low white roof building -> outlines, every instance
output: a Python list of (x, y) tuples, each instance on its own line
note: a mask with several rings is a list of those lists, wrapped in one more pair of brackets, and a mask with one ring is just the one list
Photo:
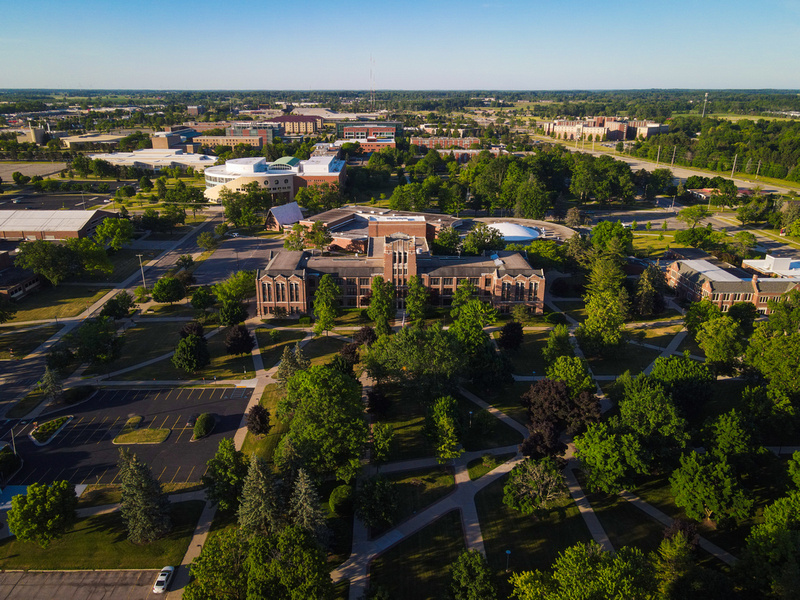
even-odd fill
[(216, 157), (200, 154), (187, 153), (179, 149), (144, 149), (130, 152), (120, 152), (97, 154), (91, 154), (90, 157), (94, 159), (101, 159), (118, 166), (128, 166), (151, 170), (157, 172), (166, 167), (172, 167), (179, 166), (183, 168), (191, 167), (198, 171), (203, 171), (216, 163)]

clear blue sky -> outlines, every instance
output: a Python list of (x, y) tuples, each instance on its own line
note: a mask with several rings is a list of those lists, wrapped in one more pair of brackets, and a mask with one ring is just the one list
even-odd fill
[(800, 88), (800, 0), (740, 0), (606, 1), (440, 0), (387, 2), (296, 0), (287, 2), (197, 1), (30, 0), (6, 6), (2, 11), (0, 88), (156, 89), (369, 89), (370, 53), (375, 61), (375, 84), (378, 89), (475, 89)]

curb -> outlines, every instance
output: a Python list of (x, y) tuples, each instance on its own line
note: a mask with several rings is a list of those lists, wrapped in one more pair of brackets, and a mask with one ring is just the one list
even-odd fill
[[(66, 421), (54, 432), (51, 435), (45, 442), (38, 442), (32, 434), (32, 432), (28, 434), (29, 439), (37, 446), (41, 447), (47, 445), (54, 440), (59, 433), (74, 419), (74, 415), (66, 415)], [(33, 431), (35, 431), (36, 427)]]

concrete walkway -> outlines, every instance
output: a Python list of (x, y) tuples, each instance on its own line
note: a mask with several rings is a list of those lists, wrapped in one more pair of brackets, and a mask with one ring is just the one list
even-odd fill
[(593, 539), (607, 551), (613, 552), (614, 549), (598, 518), (594, 512), (579, 483), (573, 470), (579, 466), (576, 459), (571, 459), (568, 463), (567, 467), (564, 472), (569, 492), (579, 510), (580, 514), (584, 521)]

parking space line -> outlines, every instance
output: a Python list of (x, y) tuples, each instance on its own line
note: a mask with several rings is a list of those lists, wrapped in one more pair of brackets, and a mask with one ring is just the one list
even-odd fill
[(107, 472), (108, 470), (108, 468), (106, 468), (103, 472), (97, 479), (97, 484), (100, 484), (101, 481)]
[(119, 475), (119, 469), (110, 483), (112, 485), (113, 485)]
[(171, 430), (176, 428), (177, 425), (180, 420), (181, 416), (182, 415), (178, 415), (176, 419), (174, 424), (170, 427)]
[(194, 466), (193, 466), (190, 471), (188, 477), (187, 475), (186, 483), (188, 483), (195, 468)]
[(167, 467), (165, 466), (157, 479), (159, 481), (161, 481), (161, 477), (163, 476), (164, 472), (165, 471)]
[[(168, 415), (164, 417), (164, 419), (161, 424), (160, 427), (155, 428), (157, 429), (163, 429), (164, 427), (164, 423), (165, 425), (168, 419), (169, 419), (170, 415)], [(154, 420), (153, 423), (155, 422)]]
[(178, 443), (183, 435), (187, 430), (192, 430), (194, 429), (189, 427), (183, 426), (185, 427), (181, 428), (180, 432), (175, 441), (175, 443)]
[(108, 420), (108, 417), (103, 417), (103, 419), (93, 427), (89, 424), (87, 428), (90, 432), (88, 436), (79, 444), (88, 444), (92, 439), (98, 432), (104, 432), (103, 428), (102, 426), (104, 422)]
[(121, 418), (117, 417), (111, 425), (106, 429), (104, 433), (95, 443), (95, 445), (99, 444), (104, 439), (105, 435), (105, 433), (109, 433), (110, 434), (118, 420)]
[(178, 468), (173, 476), (174, 477), (170, 480), (170, 484), (172, 484), (177, 476), (178, 472), (180, 471), (181, 467), (178, 467)]
[(57, 438), (55, 445), (59, 446), (63, 444), (67, 441), (74, 432), (82, 427), (82, 422), (84, 421), (84, 417), (81, 417), (77, 422), (71, 423), (69, 429), (65, 430), (60, 436), (60, 439)]
[(94, 467), (90, 469), (86, 476), (85, 476), (81, 482), (81, 484), (85, 484), (86, 480), (90, 477), (93, 472), (94, 472), (95, 468)]
[(36, 473), (38, 469), (36, 467), (34, 470), (27, 474), (25, 476), (21, 481), (19, 485), (27, 485), (25, 482), (30, 478)]

